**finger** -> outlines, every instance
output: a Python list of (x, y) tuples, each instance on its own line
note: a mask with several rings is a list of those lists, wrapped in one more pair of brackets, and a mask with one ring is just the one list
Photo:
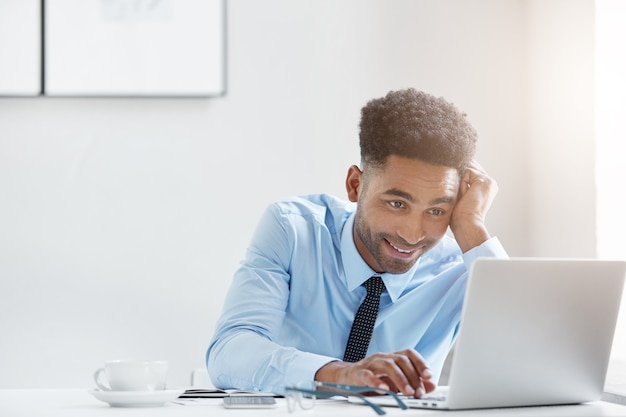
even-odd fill
[(464, 174), (461, 180), (461, 183), (459, 189), (459, 193), (461, 197), (470, 189), (472, 185), (477, 179), (481, 177), (481, 172), (474, 167), (471, 166), (466, 169)]
[(432, 377), (432, 373), (426, 363), (425, 359), (416, 351), (412, 349), (408, 349), (405, 353), (419, 373), (422, 378), (429, 379)]
[[(413, 396), (414, 390), (400, 366), (398, 365), (399, 355), (395, 353), (377, 353), (355, 364), (370, 370), (391, 390), (397, 392), (401, 392), (405, 395)], [(373, 386), (381, 386), (377, 385), (370, 385)]]
[(410, 349), (403, 352), (411, 362), (411, 368), (416, 370), (418, 381), (413, 383), (416, 391), (415, 396), (418, 397), (424, 394), (424, 393), (432, 391), (436, 385), (431, 380), (433, 375), (422, 356), (415, 350)]
[(389, 354), (381, 354), (374, 358), (378, 374), (380, 375), (384, 371), (385, 379), (390, 386), (408, 396), (415, 396), (419, 397), (425, 393), (430, 386), (426, 387), (423, 381), (431, 378), (432, 374), (425, 363), (422, 357), (413, 349), (406, 350)]
[(463, 178), (464, 182), (466, 182), (471, 185), (474, 182), (479, 181), (485, 178), (488, 178), (487, 174), (484, 170), (479, 167), (475, 166), (470, 166), (465, 172), (465, 174)]
[(462, 196), (468, 192), (472, 187), (476, 187), (482, 193), (489, 193), (493, 194), (497, 193), (497, 184), (494, 179), (489, 176), (479, 165), (478, 167), (468, 168), (465, 173), (461, 181), (461, 184), (459, 188), (459, 195)]
[(423, 388), (419, 372), (417, 370), (410, 359), (403, 353), (395, 353), (392, 357), (396, 365), (400, 371), (397, 378), (393, 381), (400, 392), (407, 396), (413, 396), (418, 395), (422, 392)]
[(386, 379), (384, 375), (377, 374), (372, 371), (368, 369), (362, 369), (357, 372), (356, 376), (357, 380), (354, 384), (359, 385), (379, 388), (385, 390), (395, 390), (389, 383)]
[(424, 388), (426, 393), (429, 393), (435, 390), (437, 386), (437, 384), (431, 380), (430, 379), (428, 380), (423, 380)]
[(482, 166), (478, 161), (474, 159), (474, 160), (471, 161), (468, 167), (474, 169), (478, 171), (485, 172), (485, 170)]

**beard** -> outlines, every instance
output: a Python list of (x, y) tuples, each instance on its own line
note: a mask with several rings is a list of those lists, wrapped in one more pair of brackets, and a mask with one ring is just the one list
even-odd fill
[[(407, 260), (403, 260), (391, 257), (387, 253), (385, 246), (389, 245), (396, 239), (385, 233), (373, 233), (364, 220), (358, 213), (355, 219), (355, 231), (357, 236), (370, 253), (383, 272), (394, 274), (401, 274), (406, 272), (413, 267), (421, 255), (429, 249), (433, 247), (436, 242), (429, 240), (420, 242), (419, 248), (415, 248), (420, 252), (417, 256)], [(403, 246), (407, 247), (412, 246), (403, 242)]]

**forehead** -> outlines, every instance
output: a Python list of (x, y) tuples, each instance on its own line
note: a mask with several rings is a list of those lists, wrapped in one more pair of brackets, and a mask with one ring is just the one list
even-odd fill
[(408, 194), (407, 197), (423, 200), (428, 200), (446, 197), (456, 197), (460, 182), (459, 173), (455, 168), (432, 164), (409, 158), (391, 155), (387, 160), (384, 166), (375, 170), (369, 181), (368, 188), (377, 193), (395, 193)]

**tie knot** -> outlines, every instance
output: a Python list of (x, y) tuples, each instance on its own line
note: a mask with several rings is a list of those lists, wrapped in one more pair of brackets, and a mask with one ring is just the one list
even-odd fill
[(373, 295), (380, 296), (384, 292), (386, 288), (384, 283), (381, 277), (377, 276), (373, 276), (366, 281), (363, 285), (365, 286), (368, 295)]

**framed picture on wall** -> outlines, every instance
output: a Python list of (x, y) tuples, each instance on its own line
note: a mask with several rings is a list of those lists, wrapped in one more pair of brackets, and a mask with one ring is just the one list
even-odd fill
[(0, 96), (35, 96), (40, 95), (42, 90), (41, 77), (41, 0), (0, 0)]
[(51, 96), (219, 96), (225, 94), (225, 0), (44, 0), (44, 94)]

